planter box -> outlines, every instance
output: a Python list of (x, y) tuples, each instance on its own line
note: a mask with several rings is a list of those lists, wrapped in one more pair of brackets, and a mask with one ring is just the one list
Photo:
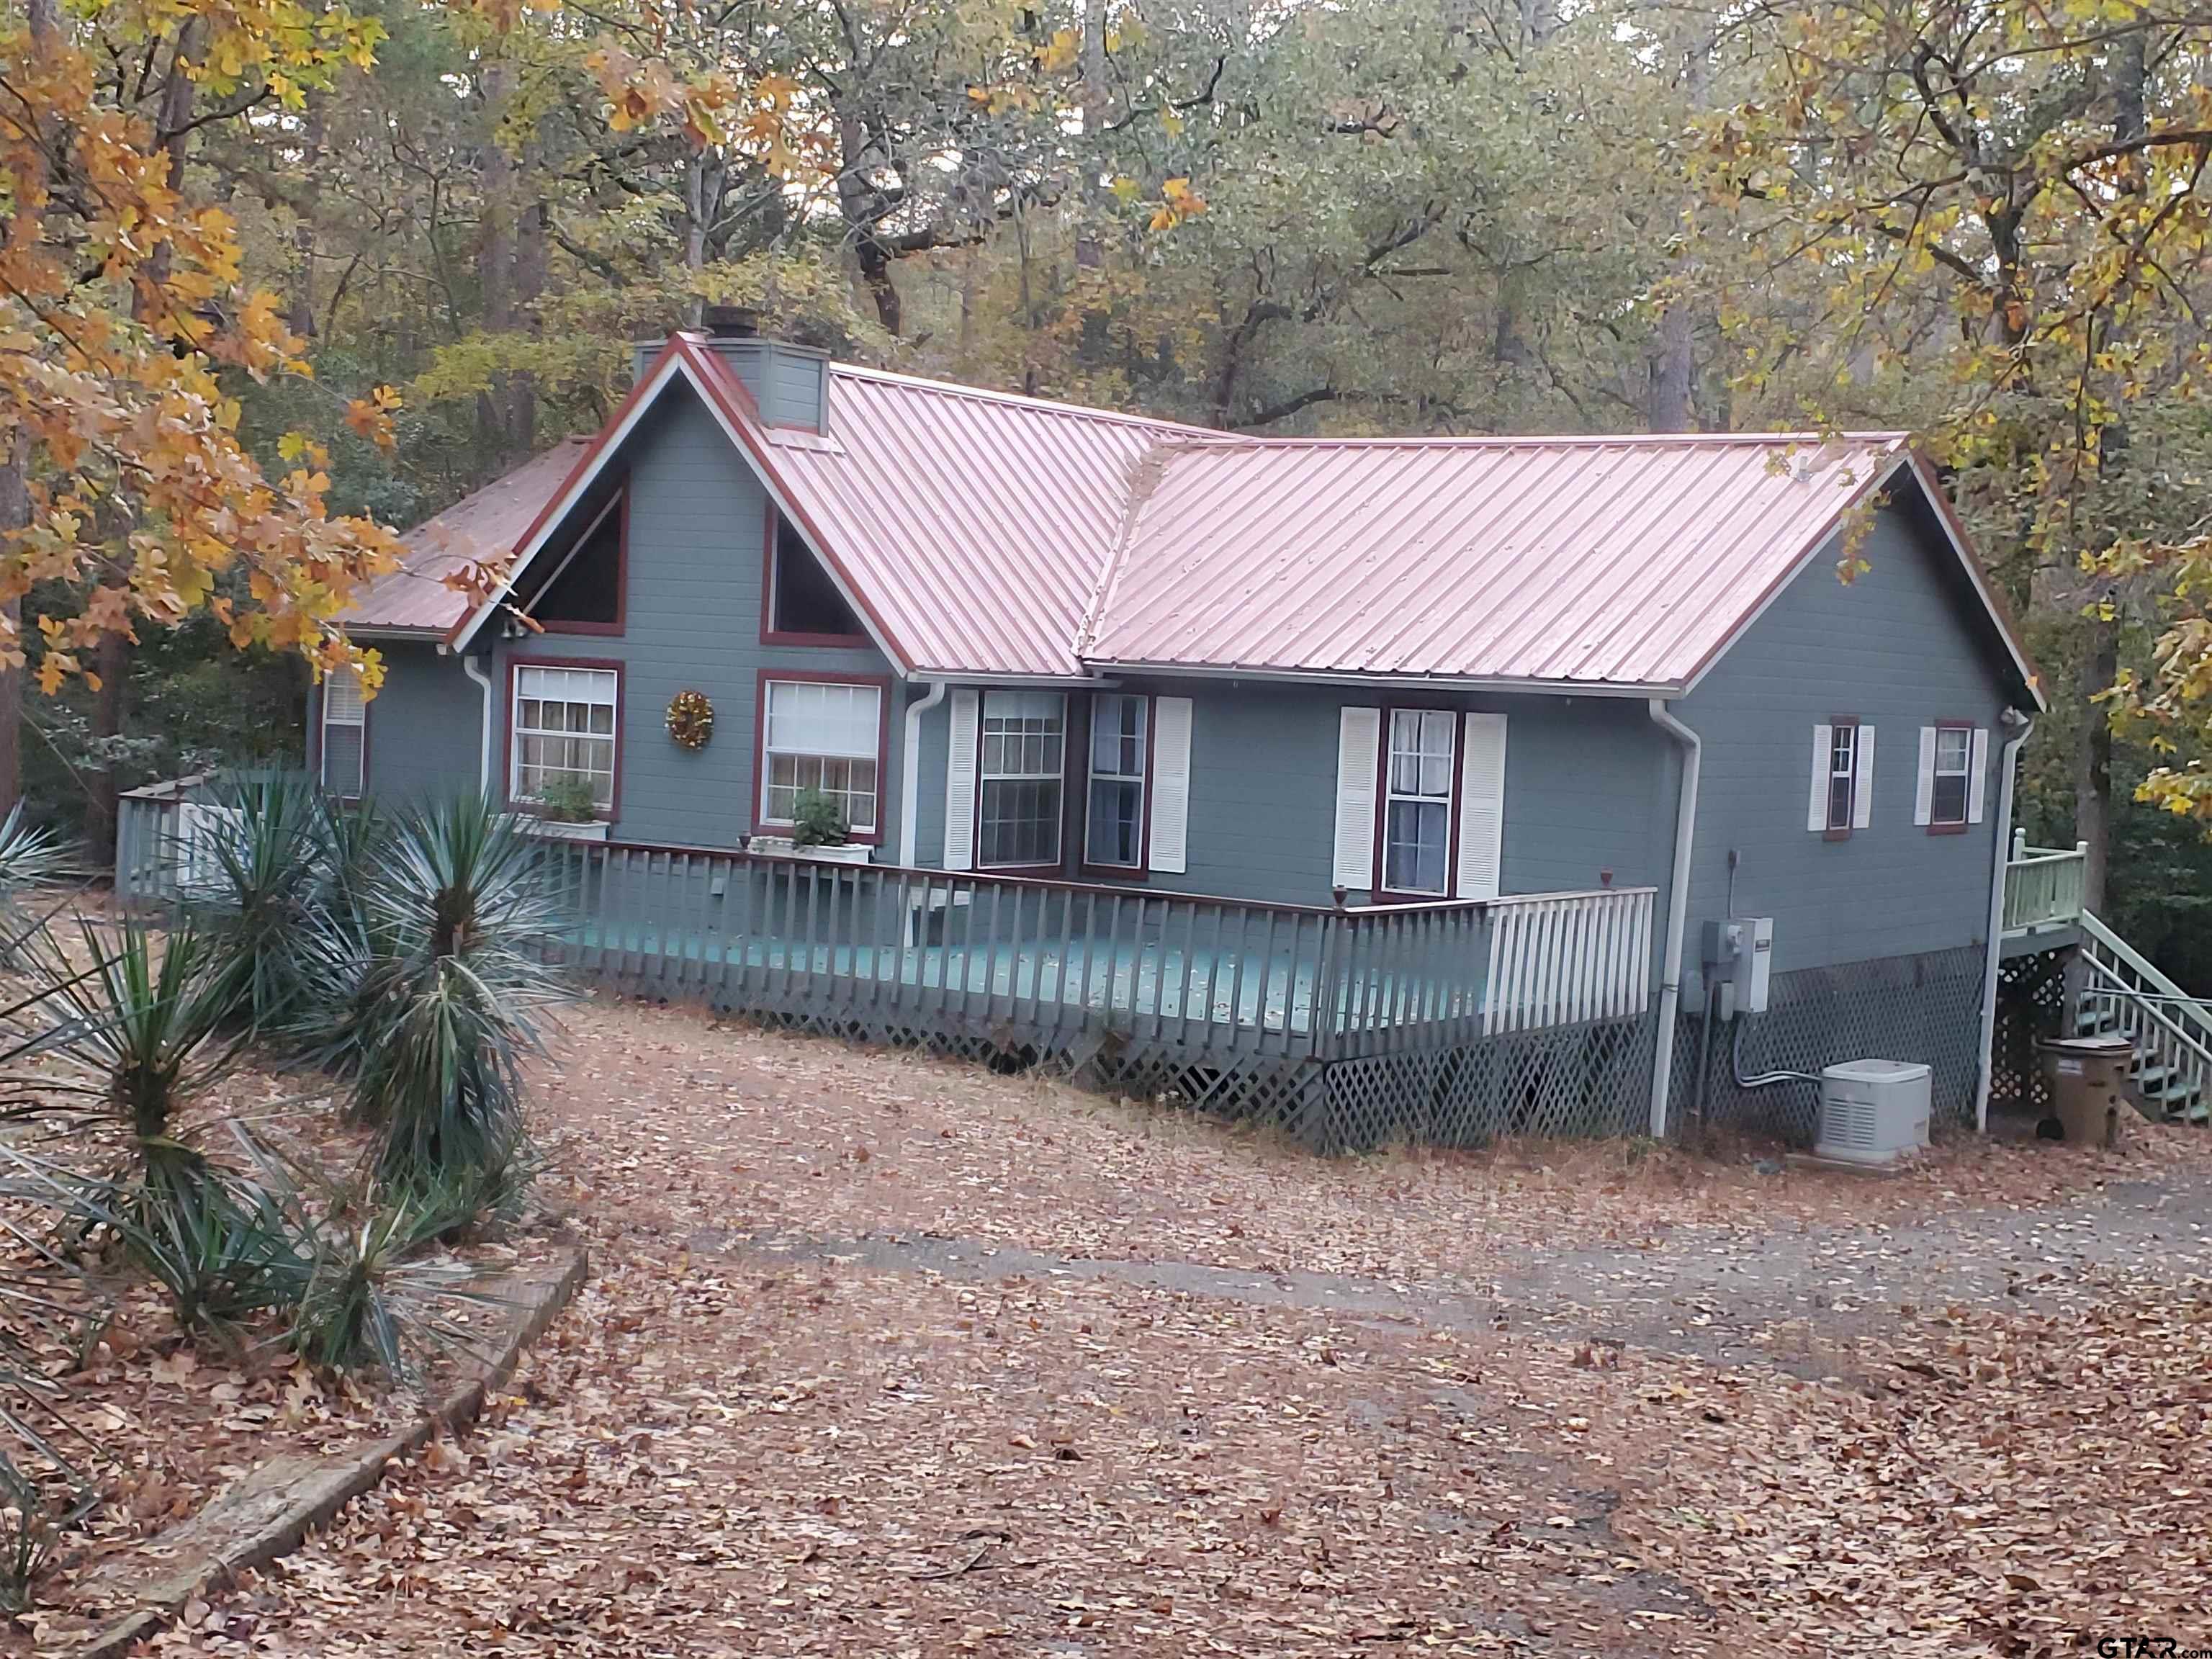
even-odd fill
[(750, 844), (751, 851), (778, 856), (786, 856), (820, 862), (866, 866), (872, 861), (873, 849), (864, 844), (799, 847), (787, 837), (754, 836)]
[(605, 842), (610, 838), (610, 825), (604, 821), (568, 822), (526, 817), (521, 823), (524, 834), (544, 838), (581, 842)]

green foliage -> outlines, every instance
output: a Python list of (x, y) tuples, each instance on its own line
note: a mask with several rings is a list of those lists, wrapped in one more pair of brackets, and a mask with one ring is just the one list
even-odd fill
[(483, 1197), (466, 1171), (459, 1179), (398, 1194), (372, 1186), (358, 1195), (317, 1177), (307, 1166), (260, 1144), (241, 1130), (238, 1138), (258, 1168), (264, 1203), (295, 1242), (301, 1273), (287, 1287), (285, 1342), (302, 1358), (325, 1371), (374, 1370), (397, 1382), (416, 1381), (423, 1357), (468, 1345), (469, 1333), (450, 1316), (456, 1305), (491, 1305), (495, 1299), (477, 1288), (482, 1274), (458, 1259), (426, 1256), (446, 1237), (473, 1224)]
[(540, 787), (536, 802), (540, 816), (556, 823), (590, 823), (599, 817), (599, 806), (593, 786), (588, 776), (575, 773), (558, 773), (547, 777)]
[(561, 991), (545, 954), (556, 915), (535, 874), (538, 847), (488, 799), (469, 796), (419, 806), (402, 817), (371, 866), (361, 896), (361, 957), (343, 960), (351, 941), (330, 952), (343, 973), (331, 981), (325, 1054), (349, 1070), (354, 1115), (384, 1132), (377, 1178), (392, 1189), (415, 1190), (463, 1170), (487, 1177), (507, 1170), (523, 1151), (521, 1065), (540, 1050), (539, 1019)]
[(347, 902), (348, 861), (363, 856), (350, 831), (373, 837), (376, 819), (369, 811), (350, 811), (329, 805), (311, 779), (300, 773), (264, 774), (222, 781), (215, 793), (225, 811), (208, 820), (202, 832), (216, 870), (206, 888), (192, 895), (189, 905), (217, 959), (216, 975), (233, 1017), (256, 1035), (278, 1032), (313, 991), (319, 965), (307, 945), (325, 908)]
[(33, 1585), (51, 1557), (55, 1534), (39, 1488), (5, 1454), (0, 1454), (0, 1612), (18, 1615), (30, 1608)]
[(793, 842), (799, 848), (841, 846), (847, 842), (849, 831), (840, 807), (831, 797), (817, 790), (807, 789), (799, 792), (793, 808)]
[(18, 1089), (11, 1116), (103, 1121), (126, 1130), (141, 1157), (168, 1143), (179, 1109), (226, 1072), (237, 1058), (240, 1039), (225, 1034), (234, 997), (223, 954), (211, 937), (186, 921), (158, 937), (135, 920), (109, 932), (81, 919), (73, 947), (43, 928), (25, 941), (22, 951), (33, 986), (21, 1006), (33, 1028), (6, 1056), (15, 1062), (56, 1061)]

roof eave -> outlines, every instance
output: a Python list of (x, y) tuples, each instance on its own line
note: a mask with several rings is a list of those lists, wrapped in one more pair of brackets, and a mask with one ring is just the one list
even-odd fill
[(1419, 687), (1519, 694), (1672, 699), (1684, 695), (1687, 688), (1676, 683), (1601, 681), (1523, 676), (1497, 676), (1294, 668), (1281, 665), (1206, 664), (1121, 658), (1088, 658), (1085, 664), (1097, 674), (1132, 674), (1221, 679), (1252, 679), (1274, 682)]

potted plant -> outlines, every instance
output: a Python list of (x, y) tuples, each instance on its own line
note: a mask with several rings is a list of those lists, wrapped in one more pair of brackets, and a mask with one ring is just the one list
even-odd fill
[(600, 817), (595, 790), (589, 778), (580, 773), (564, 772), (550, 775), (543, 780), (534, 803), (532, 832), (561, 839), (603, 841), (607, 838), (608, 826)]
[(836, 800), (818, 789), (800, 790), (794, 802), (791, 843), (793, 853), (800, 857), (835, 862), (866, 863), (870, 859), (869, 848), (849, 842), (849, 829)]

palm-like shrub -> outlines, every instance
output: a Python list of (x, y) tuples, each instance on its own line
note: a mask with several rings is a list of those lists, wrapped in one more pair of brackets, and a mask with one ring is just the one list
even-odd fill
[(220, 811), (209, 815), (197, 830), (196, 854), (208, 861), (208, 876), (189, 894), (188, 912), (221, 957), (220, 978), (235, 1018), (253, 1031), (270, 1030), (299, 1004), (307, 981), (298, 945), (319, 905), (328, 863), (324, 834), (327, 816), (312, 781), (298, 775), (275, 774), (228, 780), (216, 787)]
[(384, 1133), (376, 1175), (386, 1187), (404, 1193), (468, 1173), (489, 1182), (503, 1181), (522, 1149), (521, 1066), (541, 1049), (540, 1024), (561, 990), (545, 956), (555, 915), (537, 875), (538, 845), (485, 799), (467, 798), (426, 805), (402, 816), (371, 860), (359, 896), (358, 921), (325, 920), (325, 956), (335, 966), (358, 951), (353, 972), (334, 979), (320, 1058), (350, 1073), (354, 1115)]

